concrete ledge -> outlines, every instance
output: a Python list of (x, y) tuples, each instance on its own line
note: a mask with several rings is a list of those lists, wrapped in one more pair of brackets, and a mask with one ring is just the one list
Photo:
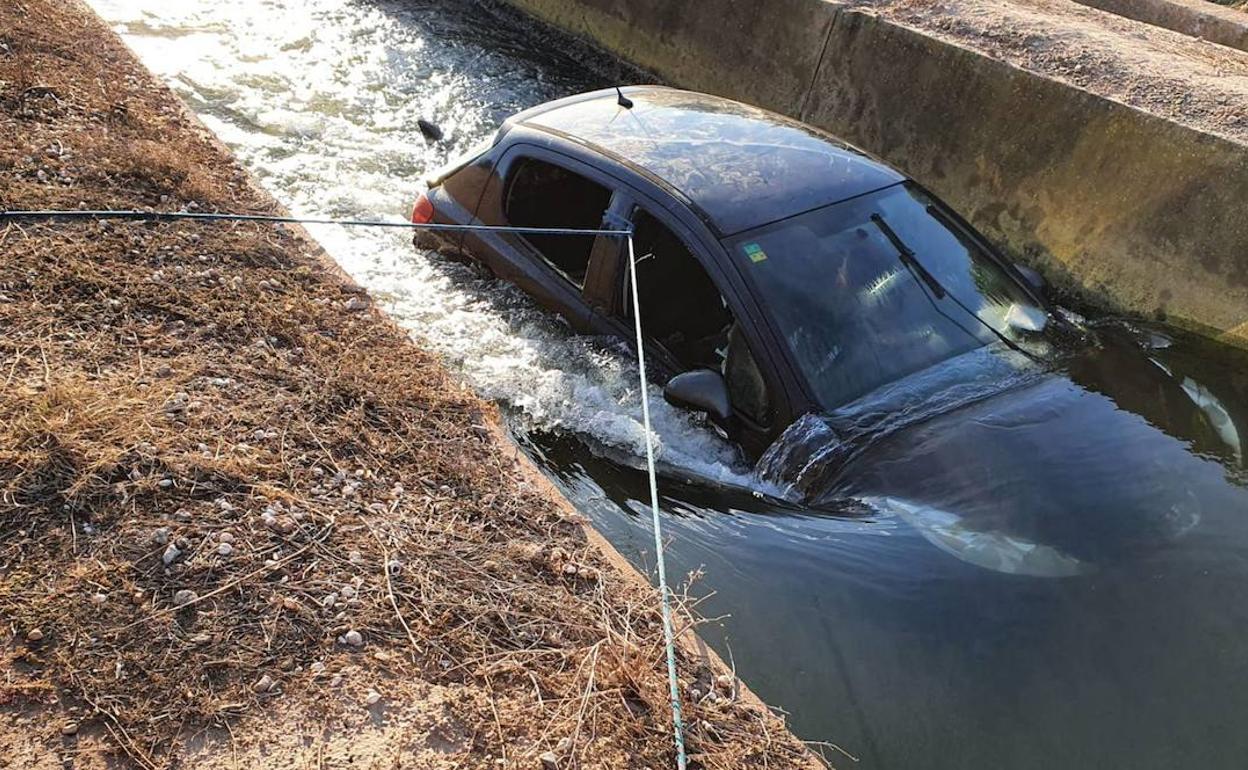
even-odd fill
[(846, 138), (906, 171), (941, 195), (1014, 256), (1039, 266), (1060, 288), (1117, 311), (1164, 318), (1200, 332), (1248, 343), (1248, 220), (1239, 209), (1248, 196), (1248, 146), (1190, 128), (836, 1), (784, 0), (766, 4), (736, 0), (666, 3), (661, 0), (510, 0), (516, 6), (605, 47), (677, 85), (754, 103), (804, 120)]
[(1081, 4), (1213, 42), (1248, 52), (1248, 13), (1217, 5), (1207, 0), (1074, 0)]

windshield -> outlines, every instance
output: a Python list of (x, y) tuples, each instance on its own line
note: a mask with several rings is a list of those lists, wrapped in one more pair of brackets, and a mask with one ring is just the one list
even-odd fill
[[(760, 289), (760, 302), (769, 309), (795, 359), (824, 408), (833, 409), (877, 387), (970, 350), (998, 340), (992, 329), (1009, 338), (1044, 328), (1045, 312), (994, 260), (945, 218), (936, 202), (911, 184), (903, 184), (777, 222), (733, 238), (728, 245), (744, 262)], [(901, 250), (913, 250), (913, 259), (902, 258)]]

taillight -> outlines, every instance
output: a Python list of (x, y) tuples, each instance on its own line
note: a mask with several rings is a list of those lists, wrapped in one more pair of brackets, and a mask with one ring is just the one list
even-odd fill
[(415, 224), (427, 224), (433, 221), (435, 210), (433, 205), (427, 194), (422, 193), (418, 198), (414, 206), (411, 216), (411, 222)]

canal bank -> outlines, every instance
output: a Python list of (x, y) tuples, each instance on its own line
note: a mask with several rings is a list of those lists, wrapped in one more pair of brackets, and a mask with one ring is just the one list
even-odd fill
[[(299, 227), (102, 224), (22, 225), (0, 228), (0, 601), (8, 676), (0, 688), (0, 757), (26, 767), (101, 767), (116, 753), (135, 766), (306, 766), (539, 767), (670, 766), (673, 754), (654, 592), (560, 498), (499, 430), (496, 411), (448, 375), (437, 358), (415, 346)], [(26, 0), (0, 8), (0, 208), (135, 208), (280, 212), (280, 208), (93, 14), (79, 5)], [(714, 657), (687, 646), (682, 658), (690, 748), (706, 767), (805, 766), (810, 756)]]
[(899, 0), (848, 2), (782, 0), (764, 5), (727, 0), (680, 4), (644, 0), (511, 0), (513, 5), (604, 47), (678, 85), (754, 103), (823, 127), (898, 166), (949, 201), (1016, 258), (1042, 268), (1058, 288), (1089, 304), (1170, 321), (1240, 345), (1248, 342), (1248, 221), (1238, 210), (1248, 191), (1248, 53), (1062, 0), (1016, 3), (1009, 0), (960, 0), (940, 6)]

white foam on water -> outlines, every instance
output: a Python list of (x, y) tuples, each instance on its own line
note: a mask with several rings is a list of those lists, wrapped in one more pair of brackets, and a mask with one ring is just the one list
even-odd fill
[[(435, 7), (411, 11), (384, 3), (344, 3), (340, 0), (181, 0), (90, 0), (94, 8), (118, 30), (149, 67), (169, 83), (270, 191), (297, 216), (405, 218), (424, 174), (488, 136), (506, 115), (591, 84), (551, 83), (547, 72), (453, 35), (435, 35), (438, 25), (455, 25)], [(351, 275), (374, 292), (388, 311), (427, 347), (437, 352), (483, 396), (506, 405), (523, 429), (571, 431), (639, 462), (644, 449), (635, 363), (594, 341), (576, 337), (514, 289), (415, 251), (405, 230), (313, 226), (310, 231)], [(666, 404), (658, 388), (649, 389), (659, 463), (700, 477), (743, 486), (751, 482), (735, 448), (689, 415)], [(444, 129), (448, 141), (429, 147), (417, 128), (417, 118), (433, 119)]]

